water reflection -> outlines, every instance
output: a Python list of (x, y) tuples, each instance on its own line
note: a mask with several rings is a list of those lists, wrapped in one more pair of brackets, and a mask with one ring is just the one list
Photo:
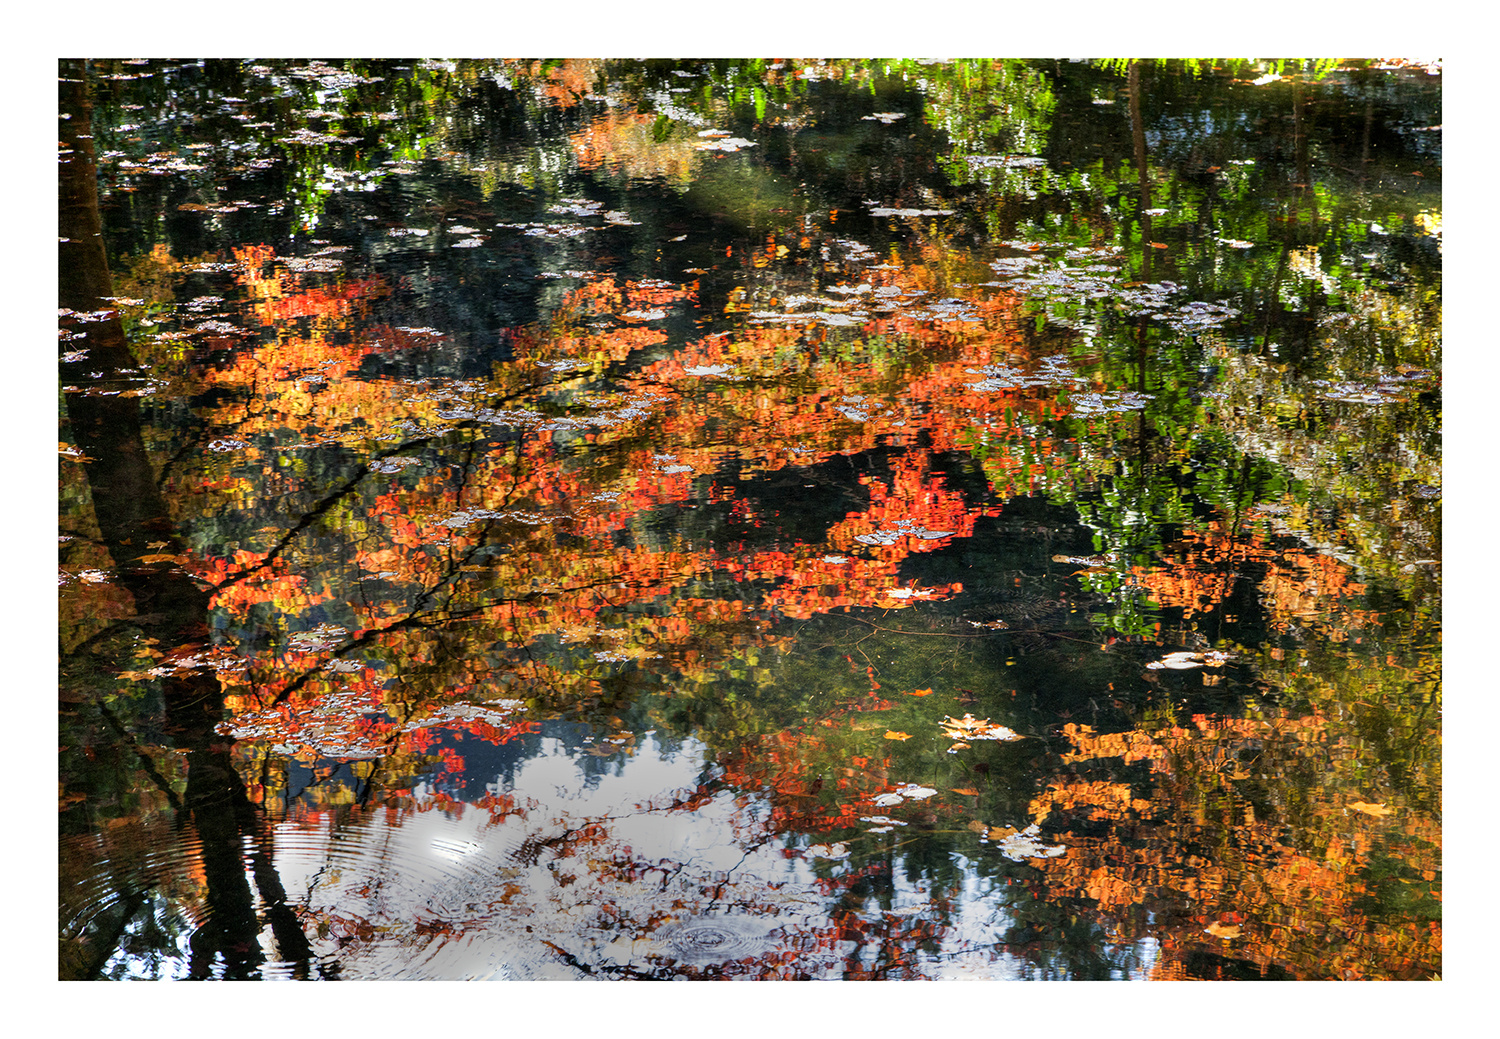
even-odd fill
[(1191, 63), (605, 62), (73, 63), (63, 67), (61, 687), (64, 974), (69, 977), (1425, 977), (1440, 957), (1441, 198), (1437, 76), (1352, 63), (1203, 67)]
[[(707, 748), (693, 741), (670, 751), (648, 735), (630, 757), (605, 773), (586, 767), (592, 740), (543, 736), (535, 750), (512, 774), (487, 785), (508, 807), (487, 811), (444, 798), (441, 782), (419, 784), (405, 809), (301, 810), (276, 828), (277, 868), (289, 891), (317, 924), (314, 953), (346, 977), (626, 978), (744, 976), (766, 978), (1020, 976), (1027, 966), (1013, 955), (995, 955), (1011, 925), (1003, 891), (976, 878), (955, 891), (918, 879), (898, 849), (866, 864), (843, 843), (806, 846), (775, 831), (773, 805), (705, 780)], [(1115, 958), (1144, 971), (1152, 959), (1144, 946)]]

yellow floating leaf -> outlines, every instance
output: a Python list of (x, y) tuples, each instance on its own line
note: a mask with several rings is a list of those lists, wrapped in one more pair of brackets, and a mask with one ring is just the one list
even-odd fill
[(952, 792), (964, 795), (973, 796), (978, 796), (980, 791), (970, 788), (952, 788)]
[(912, 738), (910, 734), (893, 730), (888, 730), (884, 735), (885, 739), (903, 741)]
[(909, 694), (916, 697), (923, 697), (931, 695), (934, 691), (931, 687), (927, 689), (916, 689)]
[(1394, 814), (1394, 810), (1386, 807), (1383, 803), (1377, 804), (1362, 802), (1354, 802), (1347, 804), (1347, 808), (1376, 817), (1381, 817)]
[(180, 557), (173, 554), (153, 554), (139, 557), (138, 561), (142, 563), (173, 562), (178, 562)]
[(1241, 933), (1241, 928), (1237, 925), (1227, 925), (1216, 922), (1205, 928), (1205, 932), (1213, 936), (1225, 939), (1229, 939), (1239, 937)]

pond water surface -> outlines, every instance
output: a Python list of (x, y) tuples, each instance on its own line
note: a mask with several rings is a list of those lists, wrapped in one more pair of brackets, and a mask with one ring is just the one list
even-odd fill
[(60, 978), (753, 979), (1424, 979), (1441, 972), (1441, 74), (1371, 62), (785, 61), (94, 61), (60, 65)]

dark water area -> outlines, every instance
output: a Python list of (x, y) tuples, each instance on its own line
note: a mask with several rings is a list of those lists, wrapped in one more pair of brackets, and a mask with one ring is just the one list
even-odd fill
[(1425, 980), (1441, 974), (1442, 75), (1436, 67), (1376, 61), (63, 61), (59, 67), (59, 979)]

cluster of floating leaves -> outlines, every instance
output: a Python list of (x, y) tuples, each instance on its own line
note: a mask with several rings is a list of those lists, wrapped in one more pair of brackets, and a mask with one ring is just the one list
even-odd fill
[(332, 649), (340, 645), (348, 635), (348, 630), (340, 626), (325, 623), (309, 631), (293, 633), (289, 638), (289, 645), (294, 649), (305, 652), (313, 652)]
[(1144, 284), (1121, 283), (1123, 254), (1109, 247), (1076, 247), (1066, 249), (1061, 256), (1051, 255), (1049, 244), (1018, 241), (1004, 243), (1009, 247), (1025, 251), (1018, 255), (1001, 257), (989, 262), (992, 269), (1005, 281), (986, 283), (1021, 293), (1026, 296), (1062, 302), (1113, 299), (1121, 313), (1130, 316), (1147, 315), (1180, 332), (1194, 334), (1216, 328), (1238, 316), (1239, 310), (1220, 302), (1190, 301), (1174, 305), (1170, 297), (1184, 290), (1180, 284), (1167, 280)]
[(1031, 859), (1056, 857), (1065, 853), (1066, 849), (1061, 846), (1048, 846), (1041, 842), (1039, 824), (1034, 823), (1021, 830), (1008, 827), (991, 827), (977, 821), (969, 825), (971, 829), (979, 833), (981, 843), (992, 843), (1002, 855), (1015, 861), (1024, 861)]
[[(349, 89), (359, 85), (382, 82), (385, 77), (373, 76), (363, 76), (345, 69), (314, 61), (304, 65), (285, 70), (285, 75), (298, 79), (317, 79), (321, 88), (326, 91)], [(256, 65), (251, 67), (251, 71), (268, 76), (274, 75), (274, 70), (266, 66)]]
[(1229, 653), (1221, 651), (1180, 651), (1167, 654), (1158, 660), (1150, 662), (1145, 665), (1148, 670), (1185, 670), (1206, 667), (1218, 668), (1223, 666), (1232, 658)]
[[(1105, 299), (1117, 294), (1120, 271), (1112, 264), (1101, 262), (1097, 256), (1087, 255), (1093, 250), (1075, 250), (1061, 259), (1038, 253), (1014, 257), (1003, 257), (991, 262), (990, 267), (1007, 280), (1005, 286), (1026, 296), (1049, 297), (1062, 294), (1071, 299)], [(1075, 265), (1068, 265), (1068, 259), (1075, 260)]]
[(102, 158), (114, 159), (115, 168), (122, 173), (137, 172), (157, 176), (186, 172), (197, 172), (208, 168), (202, 164), (192, 161), (194, 156), (180, 156), (173, 152), (159, 152), (146, 157), (144, 161), (137, 162), (125, 157), (120, 153), (109, 152)]
[(264, 203), (258, 203), (245, 200), (236, 200), (231, 202), (213, 203), (183, 203), (177, 206), (178, 211), (191, 212), (204, 212), (222, 215), (236, 212), (242, 209), (264, 207)]
[(249, 664), (247, 659), (237, 654), (228, 646), (203, 647), (198, 645), (189, 645), (167, 652), (150, 668), (143, 670), (126, 670), (118, 673), (118, 677), (131, 681), (144, 681), (172, 677), (189, 673), (209, 670), (222, 673), (238, 672), (246, 670)]
[(597, 229), (577, 224), (548, 224), (536, 222), (524, 225), (496, 225), (502, 227), (524, 227), (523, 234), (527, 236), (551, 239), (560, 239), (577, 237)]
[(1037, 156), (1021, 155), (975, 155), (966, 157), (966, 162), (973, 168), (1036, 169), (1043, 169), (1047, 167), (1047, 161), (1043, 158)]
[(890, 832), (897, 826), (907, 826), (907, 822), (883, 815), (868, 815), (859, 817), (860, 821), (875, 824), (865, 832), (876, 834)]
[(934, 788), (921, 786), (913, 783), (903, 783), (892, 791), (876, 796), (872, 802), (876, 807), (891, 807), (907, 801), (920, 801), (934, 796), (938, 791)]
[(940, 594), (939, 589), (933, 588), (905, 587), (907, 588), (898, 588), (886, 589), (883, 594), (891, 598), (900, 599), (922, 598), (926, 599)]
[(1432, 374), (1429, 370), (1412, 368), (1407, 370), (1378, 376), (1373, 383), (1350, 381), (1311, 380), (1309, 384), (1317, 389), (1319, 399), (1354, 403), (1381, 404), (1407, 397), (1414, 388), (1420, 388), (1430, 381)]
[[(794, 293), (781, 298), (784, 311), (755, 311), (748, 314), (751, 322), (795, 325), (822, 324), (835, 327), (860, 325), (877, 315), (899, 312), (910, 320), (953, 320), (975, 322), (982, 320), (975, 304), (968, 300), (948, 298), (914, 307), (910, 305), (930, 294), (925, 290), (886, 286), (875, 287), (868, 282), (854, 285), (829, 286), (826, 291), (842, 298)], [(805, 307), (822, 308), (805, 312)], [(858, 258), (850, 262), (864, 262)]]
[(299, 128), (278, 139), (279, 143), (302, 145), (323, 145), (339, 143), (358, 143), (359, 137), (346, 137), (323, 133), (304, 128)]
[(399, 473), (412, 466), (420, 464), (421, 460), (415, 457), (399, 456), (389, 456), (371, 462), (369, 467), (371, 471), (384, 474), (392, 474)]
[(954, 531), (930, 530), (912, 520), (900, 520), (891, 525), (875, 531), (853, 536), (854, 540), (862, 544), (874, 546), (888, 546), (896, 544), (908, 536), (924, 540), (939, 540), (953, 535)]
[(461, 509), (435, 521), (437, 525), (455, 530), (471, 526), (479, 521), (510, 520), (517, 521), (530, 526), (536, 526), (565, 517), (551, 517), (522, 510), (495, 510), (475, 507)]
[(1195, 334), (1221, 326), (1239, 315), (1238, 310), (1223, 303), (1200, 301), (1192, 301), (1174, 310), (1165, 313), (1160, 317), (1164, 323), (1178, 331), (1189, 334)]
[(990, 365), (979, 368), (965, 368), (966, 373), (985, 376), (981, 381), (968, 384), (971, 390), (990, 392), (1020, 388), (1059, 387), (1068, 384), (1083, 383), (1084, 379), (1073, 371), (1065, 355), (1049, 355), (1038, 362), (1035, 367), (1027, 371), (1007, 365)]
[(277, 709), (256, 713), (246, 712), (216, 726), (216, 731), (239, 741), (263, 741), (272, 753), (315, 758), (354, 760), (379, 758), (390, 753), (391, 737), (375, 728), (364, 729), (350, 726), (350, 718), (358, 718), (371, 712), (368, 692), (336, 688), (324, 694), (314, 706), (301, 706), (298, 712), (298, 724), (294, 734), (289, 732), (284, 715)]
[(696, 150), (732, 152), (755, 146), (755, 142), (741, 138), (730, 136), (727, 131), (710, 129), (699, 132), (700, 141), (695, 144)]
[(515, 723), (517, 713), (525, 711), (526, 705), (524, 701), (512, 699), (499, 699), (476, 703), (464, 701), (447, 704), (417, 721), (413, 727), (422, 728), (479, 722), (502, 729)]
[(79, 322), (87, 323), (107, 321), (118, 316), (119, 310), (108, 308), (95, 311), (85, 312), (74, 311), (68, 308), (58, 308), (58, 317), (70, 317)]
[(1073, 414), (1085, 417), (1102, 414), (1121, 413), (1144, 408), (1153, 395), (1130, 391), (1095, 393), (1081, 393), (1070, 398), (1069, 403)]
[(344, 265), (343, 261), (333, 257), (325, 256), (314, 256), (305, 258), (291, 257), (281, 257), (280, 262), (284, 264), (288, 270), (298, 273), (328, 273), (340, 270)]
[(870, 210), (870, 215), (874, 217), (896, 217), (900, 218), (946, 216), (952, 215), (955, 211), (950, 209), (916, 208), (886, 207), (875, 205)]

